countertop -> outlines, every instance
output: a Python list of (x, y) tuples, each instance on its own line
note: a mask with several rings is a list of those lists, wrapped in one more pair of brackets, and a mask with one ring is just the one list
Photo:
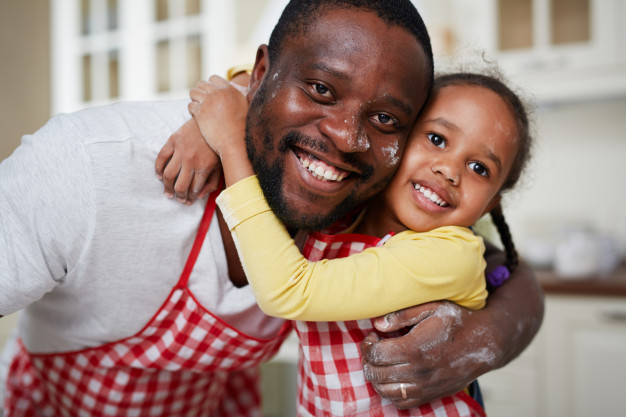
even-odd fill
[(535, 270), (538, 278), (544, 290), (548, 294), (579, 295), (608, 296), (606, 297), (626, 297), (626, 266), (622, 266), (608, 276), (592, 276), (580, 278), (565, 278), (558, 276), (553, 270)]

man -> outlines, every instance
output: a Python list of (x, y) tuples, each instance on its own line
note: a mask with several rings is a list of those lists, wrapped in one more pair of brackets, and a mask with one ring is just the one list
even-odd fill
[[(189, 415), (260, 415), (255, 366), (272, 356), (288, 332), (289, 325), (260, 313), (232, 255), (224, 251), (221, 216), (213, 216), (212, 204), (185, 206), (163, 199), (152, 173), (155, 154), (170, 134), (188, 118), (184, 101), (118, 105), (57, 117), (21, 145), (0, 167), (0, 315), (24, 308), (8, 380), (7, 415)], [(401, 152), (406, 136), (427, 96), (432, 75), (432, 61), (423, 24), (408, 1), (293, 1), (286, 9), (268, 47), (260, 47), (251, 81), (252, 106), (249, 115), (249, 154), (262, 181), (274, 208), (291, 227), (320, 227), (329, 223), (382, 188), (395, 169), (391, 151)], [(378, 391), (405, 407), (456, 391), (479, 374), (506, 363), (528, 343), (539, 324), (522, 323), (516, 340), (506, 326), (516, 327), (521, 316), (541, 317), (541, 296), (531, 288), (519, 291), (531, 306), (519, 306), (510, 291), (535, 282), (531, 274), (521, 274), (496, 293), (485, 312), (460, 312), (463, 322), (436, 312), (436, 304), (389, 316), (388, 327), (422, 323), (404, 338), (381, 342), (371, 339), (365, 349), (365, 369)], [(302, 151), (317, 158), (325, 170), (345, 174), (346, 180), (324, 185), (313, 182), (297, 160)], [(488, 361), (461, 361), (463, 356), (487, 349)], [(393, 379), (403, 374), (415, 382), (402, 393)], [(419, 346), (422, 339), (440, 342), (430, 351)], [(450, 354), (441, 364), (433, 356)], [(441, 370), (428, 369), (442, 364)]]

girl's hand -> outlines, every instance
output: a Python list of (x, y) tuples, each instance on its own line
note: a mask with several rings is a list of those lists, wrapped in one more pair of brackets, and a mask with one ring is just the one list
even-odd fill
[[(202, 198), (217, 188), (222, 173), (222, 169), (219, 158), (208, 145), (203, 136), (213, 139), (216, 147), (239, 144), (245, 156), (245, 145), (243, 141), (245, 130), (245, 118), (247, 110), (247, 102), (245, 96), (247, 89), (239, 85), (230, 83), (218, 76), (212, 76), (208, 82), (202, 81), (189, 93), (193, 100), (189, 105), (189, 109), (194, 118), (185, 123), (182, 127), (172, 134), (158, 155), (155, 164), (156, 176), (163, 181), (166, 197), (171, 198), (176, 197), (178, 201), (184, 204), (192, 204), (197, 198)], [(202, 121), (203, 133), (197, 122)]]
[(219, 158), (206, 143), (195, 120), (191, 119), (170, 136), (168, 140), (159, 153), (155, 163), (155, 170), (158, 178), (163, 181), (165, 194), (169, 199), (175, 197), (179, 202), (189, 205), (197, 199), (202, 198), (217, 188), (221, 175), (221, 167)]
[(190, 91), (190, 96), (192, 100), (189, 105), (189, 111), (197, 122), (204, 138), (210, 147), (221, 157), (225, 149), (231, 150), (234, 146), (245, 153), (245, 123), (248, 105), (244, 89), (229, 82), (214, 74), (206, 81), (200, 81), (195, 88)]

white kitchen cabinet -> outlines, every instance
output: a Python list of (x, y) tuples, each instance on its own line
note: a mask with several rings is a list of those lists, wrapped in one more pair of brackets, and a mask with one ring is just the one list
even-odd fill
[(626, 412), (626, 397), (623, 392), (626, 387), (626, 298), (592, 297), (550, 296), (547, 305), (545, 328), (545, 362), (540, 372), (545, 380), (545, 386), (549, 391), (549, 395), (544, 398), (546, 415), (553, 416), (623, 416)]
[(546, 314), (542, 328), (530, 347), (520, 357), (504, 368), (481, 377), (480, 383), (484, 393), (488, 416), (513, 416), (578, 417), (597, 416), (616, 417), (625, 415), (626, 399), (624, 392), (626, 385), (626, 298), (615, 297), (558, 295), (550, 294), (546, 297)]
[(524, 417), (533, 416), (537, 417), (545, 415), (540, 410), (537, 392), (539, 374), (537, 370), (540, 366), (540, 354), (537, 349), (541, 333), (526, 350), (522, 355), (503, 368), (489, 373), (479, 378), (479, 382), (488, 417)]
[(476, 58), (482, 50), (491, 58), (495, 58), (508, 76), (542, 102), (565, 102), (626, 96), (626, 31), (623, 23), (626, 19), (626, 0), (415, 0), (416, 6), (423, 8), (425, 21), (432, 26), (436, 61), (445, 66), (458, 61), (472, 62), (466, 57), (473, 54)]

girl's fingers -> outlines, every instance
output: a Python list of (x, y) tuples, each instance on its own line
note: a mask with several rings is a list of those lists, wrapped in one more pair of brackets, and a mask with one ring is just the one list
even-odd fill
[(177, 201), (184, 204), (187, 200), (189, 190), (193, 177), (193, 169), (187, 168), (183, 163), (174, 184), (174, 190)]
[(209, 172), (209, 170), (205, 169), (199, 170), (194, 170), (192, 176), (186, 199), (187, 203), (192, 203), (199, 197), (201, 192), (203, 191), (203, 187), (205, 187)]
[(181, 163), (180, 159), (177, 154), (174, 154), (167, 164), (164, 170), (162, 179), (164, 187), (164, 192), (167, 198), (173, 198), (175, 192), (174, 188), (176, 180), (181, 169)]
[(169, 139), (164, 146), (159, 152), (156, 159), (155, 164), (155, 171), (157, 176), (161, 181), (163, 178), (163, 173), (168, 162), (172, 156), (174, 152), (174, 147)]

